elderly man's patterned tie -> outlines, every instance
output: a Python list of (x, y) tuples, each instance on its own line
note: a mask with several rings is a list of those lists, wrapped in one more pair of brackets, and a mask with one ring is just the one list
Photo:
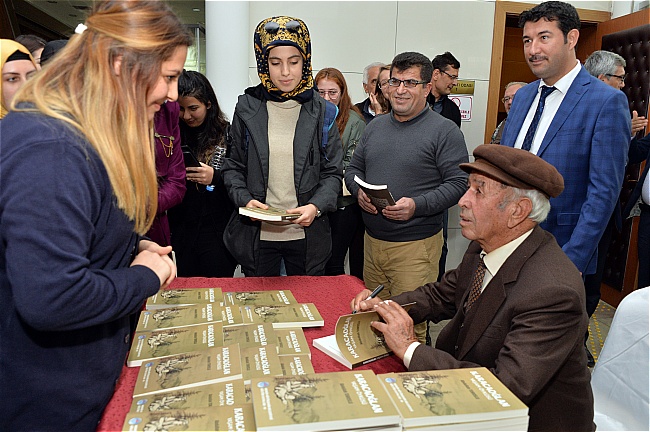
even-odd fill
[(541, 93), (535, 114), (524, 139), (523, 143), (521, 148), (526, 151), (530, 151), (536, 131), (540, 121), (542, 113), (544, 109), (546, 98), (557, 88), (546, 86), (541, 86)]
[(486, 271), (486, 267), (482, 256), (481, 255), (479, 263), (476, 269), (472, 283), (471, 288), (466, 304), (465, 311), (469, 311), (474, 302), (477, 300), (480, 295), (483, 282)]

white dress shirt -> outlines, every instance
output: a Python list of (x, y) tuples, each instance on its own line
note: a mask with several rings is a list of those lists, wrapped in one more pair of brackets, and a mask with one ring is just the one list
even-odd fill
[[(536, 155), (539, 150), (544, 137), (568, 90), (581, 69), (581, 64), (577, 60), (576, 65), (573, 69), (554, 84), (555, 89), (546, 99), (545, 105), (531, 146), (530, 152)], [(527, 132), (535, 114), (543, 85), (550, 86), (540, 79), (537, 95), (531, 105), (515, 142), (515, 148), (521, 148)]]

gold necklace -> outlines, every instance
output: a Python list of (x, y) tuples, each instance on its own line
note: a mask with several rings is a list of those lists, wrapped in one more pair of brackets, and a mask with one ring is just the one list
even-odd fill
[[(154, 136), (159, 139), (160, 142), (162, 146), (166, 157), (169, 158), (173, 153), (173, 145), (174, 137), (172, 136), (168, 136), (159, 134), (156, 132), (154, 132)], [(169, 144), (166, 144), (163, 140), (163, 138), (167, 138), (169, 140)]]

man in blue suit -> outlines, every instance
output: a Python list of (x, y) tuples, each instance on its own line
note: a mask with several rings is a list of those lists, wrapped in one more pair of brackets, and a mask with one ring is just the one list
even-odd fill
[(563, 250), (583, 275), (595, 273), (597, 261), (597, 246), (615, 206), (622, 184), (631, 134), (630, 115), (625, 95), (592, 76), (585, 70), (577, 59), (575, 49), (579, 36), (580, 20), (574, 6), (558, 1), (548, 1), (522, 13), (519, 20), (519, 27), (523, 29), (524, 55), (533, 73), (540, 79), (519, 90), (508, 117), (501, 144), (529, 150), (554, 166), (565, 179), (565, 192), (551, 201), (551, 211), (541, 227), (553, 234)]

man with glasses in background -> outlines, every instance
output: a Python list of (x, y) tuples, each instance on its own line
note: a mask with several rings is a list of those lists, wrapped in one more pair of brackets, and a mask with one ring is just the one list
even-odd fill
[(458, 82), (460, 63), (450, 52), (446, 52), (437, 56), (431, 61), (433, 69), (431, 81), (432, 86), (428, 98), (428, 102), (434, 111), (451, 120), (460, 128), (461, 126), (461, 116), (459, 108), (454, 102), (449, 99), (448, 95), (451, 94), (452, 89)]
[[(422, 53), (406, 52), (396, 56), (392, 62), (389, 94), (392, 110), (389, 114), (378, 117), (368, 124), (345, 175), (346, 185), (353, 196), (357, 196), (366, 228), (364, 262), (364, 284), (371, 290), (381, 284), (385, 286), (379, 297), (386, 298), (414, 289), (428, 281), (436, 280), (442, 245), (442, 212), (456, 204), (467, 188), (467, 174), (458, 167), (469, 159), (464, 138), (458, 127), (429, 108), (427, 98), (431, 90), (432, 63)], [(376, 208), (354, 180), (355, 176), (371, 184), (386, 184), (397, 204), (382, 209)], [(420, 323), (415, 330), (419, 340), (425, 343), (426, 323)]]
[(514, 100), (515, 94), (518, 90), (528, 84), (524, 82), (509, 82), (505, 87), (504, 96), (501, 100), (504, 106), (506, 113), (506, 117), (498, 125), (492, 135), (490, 142), (490, 144), (500, 144), (501, 138), (507, 118), (507, 114), (509, 113), (511, 107)]
[(370, 98), (370, 94), (375, 94), (376, 87), (381, 67), (385, 66), (385, 64), (380, 62), (375, 62), (365, 66), (363, 73), (363, 85), (364, 91), (368, 96), (365, 100), (356, 104), (355, 105), (362, 114), (366, 123), (368, 123), (375, 117), (375, 113), (372, 109)]

